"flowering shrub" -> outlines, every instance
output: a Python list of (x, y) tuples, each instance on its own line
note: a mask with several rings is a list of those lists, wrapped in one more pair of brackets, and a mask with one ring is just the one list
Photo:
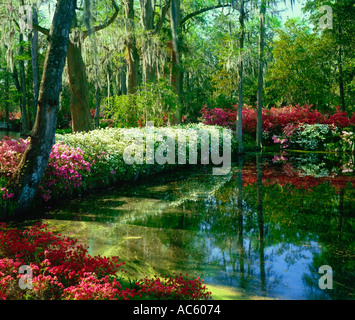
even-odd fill
[(156, 276), (150, 279), (147, 277), (142, 280), (140, 284), (142, 289), (138, 292), (141, 294), (147, 294), (149, 297), (162, 300), (170, 299), (177, 300), (183, 299), (192, 300), (208, 299), (211, 298), (211, 292), (207, 292), (206, 285), (203, 285), (203, 281), (199, 277), (195, 279), (189, 279), (187, 273), (185, 277), (181, 274), (174, 277), (169, 277), (165, 276), (162, 280), (160, 277)]
[[(311, 109), (312, 106), (307, 106), (301, 107), (297, 106), (288, 106), (280, 108), (263, 109), (262, 114), (262, 119), (263, 137), (266, 143), (280, 143), (284, 148), (289, 145), (287, 140), (297, 129), (300, 124), (311, 125), (316, 125), (320, 124), (336, 127), (340, 129), (355, 126), (355, 112), (350, 118), (347, 113), (342, 112), (338, 106), (334, 114), (328, 115), (323, 114), (316, 110)], [(236, 126), (237, 106), (234, 106), (233, 109), (221, 109), (217, 108), (209, 110), (205, 106), (201, 111), (203, 118), (203, 122), (208, 125), (217, 125), (229, 128), (235, 130)], [(242, 113), (243, 115), (243, 132), (251, 135), (255, 135), (257, 122), (256, 117), (256, 108), (249, 106), (244, 106)]]
[(85, 176), (87, 176), (90, 172), (90, 164), (84, 160), (82, 150), (79, 148), (75, 149), (59, 143), (58, 143), (53, 146), (43, 180), (40, 187), (40, 196), (47, 202), (54, 194), (55, 198), (64, 193), (70, 194), (77, 188), (81, 187)]
[[(9, 112), (9, 125), (11, 129), (17, 131), (20, 129), (21, 123), (21, 113), (19, 112)], [(5, 111), (1, 110), (0, 111), (0, 122), (6, 121), (6, 115)]]
[[(0, 299), (47, 299), (84, 300), (109, 300), (118, 299), (149, 298), (153, 296), (157, 298), (182, 299), (209, 299), (211, 295), (202, 284), (203, 280), (184, 277), (166, 277), (164, 283), (157, 277), (150, 279), (146, 278), (137, 282), (135, 288), (122, 288), (119, 280), (119, 273), (123, 272), (121, 266), (125, 263), (119, 262), (118, 257), (113, 257), (89, 256), (86, 248), (82, 245), (77, 244), (77, 240), (67, 238), (48, 230), (46, 226), (38, 223), (31, 227), (21, 230), (7, 227), (4, 223), (0, 223)], [(21, 276), (18, 268), (23, 265), (29, 265), (32, 270), (32, 288), (20, 290), (18, 283)]]
[[(175, 168), (177, 164), (180, 151), (176, 142), (174, 152), (176, 164), (160, 164), (156, 161), (152, 164), (147, 164), (145, 160), (143, 164), (134, 163), (129, 166), (124, 160), (125, 149), (133, 143), (138, 136), (143, 137), (143, 144), (149, 134), (146, 128), (125, 129), (113, 128), (106, 128), (83, 133), (56, 135), (57, 143), (53, 146), (45, 173), (38, 191), (38, 199), (46, 203), (51, 200), (56, 200), (62, 197), (74, 195), (90, 189), (106, 187), (119, 182), (131, 180), (145, 175)], [(31, 139), (16, 141), (6, 138), (0, 144), (0, 148), (4, 153), (1, 163), (0, 177), (8, 179), (16, 168)], [(178, 143), (178, 134), (181, 129), (196, 133), (197, 155), (200, 156), (202, 131), (209, 134), (210, 139), (219, 137), (219, 149), (223, 144), (222, 126), (188, 125), (153, 129), (154, 135), (162, 134)], [(6, 189), (6, 183), (0, 182), (0, 201), (4, 200), (9, 201), (13, 196), (12, 192)], [(186, 142), (186, 159), (188, 164), (190, 142)], [(234, 136), (230, 131), (232, 150), (236, 145)], [(155, 152), (160, 146), (161, 142), (156, 141), (154, 145)], [(4, 204), (0, 210), (5, 211), (10, 207)], [(128, 139), (126, 134), (133, 134)], [(201, 159), (197, 159), (197, 163), (201, 163)]]
[(290, 145), (288, 145), (288, 140), (286, 138), (282, 138), (281, 136), (281, 138), (275, 135), (274, 136), (273, 134), (272, 139), (275, 144), (279, 143), (281, 148), (286, 148)]
[[(291, 123), (295, 124), (302, 123), (314, 124), (315, 123), (323, 123), (327, 117), (316, 110), (312, 110), (310, 106), (298, 107), (300, 106), (285, 106), (287, 107), (279, 108), (263, 109), (262, 113), (263, 127), (264, 131), (278, 132), (287, 125)], [(205, 124), (214, 125), (226, 126), (231, 129), (235, 129), (237, 112), (237, 107), (236, 105), (231, 109), (219, 109), (219, 108), (208, 110), (205, 106), (201, 111)], [(251, 106), (244, 106), (242, 111), (243, 119), (243, 131), (250, 133), (255, 133), (256, 131), (257, 120), (256, 115), (256, 108)], [(336, 120), (332, 118), (328, 120), (328, 122)]]
[(0, 155), (1, 153), (0, 162), (0, 175), (9, 176), (15, 171), (20, 161), (22, 155), (26, 150), (29, 143), (29, 139), (25, 140), (21, 139), (17, 140), (13, 140), (8, 137), (4, 137), (4, 138), (0, 143)]
[[(121, 286), (119, 282), (114, 278), (111, 282), (108, 276), (98, 279), (95, 273), (85, 273), (78, 284), (73, 286), (68, 287), (63, 290), (63, 298), (66, 300), (114, 300), (117, 296), (122, 296), (126, 297), (126, 295), (121, 293)], [(133, 291), (131, 297), (133, 298), (135, 294)]]
[[(153, 165), (146, 164), (146, 157), (141, 164), (126, 165), (123, 155), (125, 150), (139, 135), (143, 135), (144, 144), (150, 132), (145, 127), (138, 129), (107, 128), (84, 133), (79, 133), (68, 135), (57, 135), (55, 139), (68, 146), (75, 148), (79, 147), (83, 152), (84, 158), (91, 166), (91, 171), (86, 180), (86, 186), (105, 186), (113, 184), (119, 181), (125, 181), (135, 179), (139, 176), (144, 176), (151, 173), (158, 172), (175, 168), (177, 164), (166, 164), (162, 165), (155, 162)], [(197, 136), (197, 152), (200, 156), (202, 130), (213, 136), (219, 135), (220, 147), (223, 145), (222, 134), (223, 128), (217, 126), (195, 125), (188, 125), (153, 129), (152, 134), (156, 134), (161, 133), (177, 142), (179, 130), (183, 129), (195, 131)], [(179, 151), (176, 142), (175, 155), (176, 163), (178, 158)], [(162, 143), (156, 141), (154, 145), (155, 152)], [(232, 149), (236, 147), (234, 136), (232, 134)], [(188, 162), (189, 146), (187, 142), (186, 151)], [(131, 136), (131, 138), (125, 138), (126, 134)], [(197, 159), (199, 164), (201, 159)]]
[[(59, 143), (53, 146), (43, 180), (39, 188), (39, 195), (44, 201), (48, 201), (51, 197), (66, 194), (71, 194), (82, 185), (83, 178), (90, 172), (90, 164), (83, 159), (83, 153), (79, 148), (75, 149), (71, 147), (66, 146)], [(0, 143), (0, 151), (3, 155), (0, 159), (0, 176), (9, 177), (16, 169), (22, 157), (30, 142), (30, 138), (25, 140), (21, 139), (18, 141), (5, 137)], [(11, 192), (0, 184), (0, 194), (3, 200), (10, 199), (15, 195)]]

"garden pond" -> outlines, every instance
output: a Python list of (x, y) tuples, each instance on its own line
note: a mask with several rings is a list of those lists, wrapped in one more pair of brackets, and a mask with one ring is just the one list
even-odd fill
[[(117, 256), (126, 263), (124, 269), (132, 280), (146, 276), (182, 273), (202, 277), (216, 299), (353, 299), (355, 295), (355, 180), (353, 168), (354, 156), (316, 153), (290, 153), (284, 154), (250, 154), (239, 159), (227, 176), (213, 176), (209, 167), (189, 169), (151, 176), (119, 187), (82, 196), (73, 200), (67, 200), (55, 205), (41, 216), (42, 221), (62, 234), (79, 239), (80, 243), (87, 244), (90, 255)], [(319, 273), (321, 266), (330, 266), (332, 274)], [(332, 289), (320, 289), (321, 284), (332, 285)], [(329, 275), (328, 280), (324, 280), (323, 275)]]

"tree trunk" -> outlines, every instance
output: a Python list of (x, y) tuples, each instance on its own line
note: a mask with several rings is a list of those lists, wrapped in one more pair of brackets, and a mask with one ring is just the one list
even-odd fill
[[(92, 130), (93, 126), (90, 111), (88, 95), (88, 86), (86, 74), (86, 68), (82, 58), (81, 43), (86, 37), (109, 26), (117, 17), (119, 9), (114, 0), (111, 0), (113, 6), (115, 10), (115, 12), (110, 19), (106, 20), (106, 22), (100, 25), (95, 26), (84, 31), (79, 36), (79, 32), (73, 36), (75, 38), (70, 40), (68, 48), (68, 55), (67, 59), (69, 80), (70, 86), (72, 125), (73, 132), (88, 131)], [(45, 28), (41, 27), (37, 24), (33, 22), (33, 28), (48, 36), (49, 30)], [(74, 10), (74, 25), (77, 26), (76, 14)]]
[(5, 118), (7, 129), (8, 132), (10, 129), (9, 124), (10, 108), (9, 104), (10, 102), (10, 98), (9, 94), (10, 90), (9, 77), (8, 73), (5, 77)]
[[(34, 93), (33, 112), (33, 123), (35, 123), (37, 110), (38, 98), (40, 82), (39, 79), (39, 74), (38, 53), (38, 31), (34, 29), (33, 29), (31, 33), (30, 32), (31, 52), (32, 69), (33, 77), (33, 89)], [(38, 20), (37, 9), (35, 5), (33, 7), (33, 11), (32, 15), (33, 19), (33, 23), (37, 24), (38, 26)]]
[(125, 64), (121, 69), (120, 74), (121, 72), (120, 83), (120, 87), (121, 95), (127, 95), (127, 81), (126, 77), (127, 67)]
[(236, 132), (236, 136), (238, 144), (238, 154), (242, 154), (244, 152), (243, 148), (242, 133), (242, 120), (243, 98), (243, 60), (244, 38), (245, 37), (244, 28), (245, 19), (244, 2), (246, 0), (240, 0), (239, 18), (240, 26), (239, 45), (238, 68), (238, 106), (237, 115)]
[(176, 122), (179, 124), (182, 120), (182, 112), (181, 108), (182, 102), (182, 84), (183, 76), (181, 68), (180, 57), (179, 31), (180, 25), (181, 16), (180, 7), (180, 0), (172, 0), (171, 7), (171, 25), (172, 37), (171, 70), (171, 84), (175, 89), (180, 103), (180, 107), (177, 114), (176, 118)]
[(80, 36), (78, 34), (76, 39), (74, 39), (75, 43), (71, 40), (69, 41), (68, 46), (67, 60), (68, 72), (70, 87), (70, 106), (72, 122), (72, 128), (73, 132), (87, 132), (93, 129), (92, 118), (90, 113), (89, 98), (89, 92), (85, 65), (82, 57), (81, 46), (81, 40), (77, 38)]
[(19, 38), (19, 54), (21, 58), (19, 62), (19, 70), (20, 92), (21, 96), (20, 101), (21, 119), (22, 127), (21, 132), (21, 136), (25, 137), (29, 135), (31, 129), (30, 126), (29, 121), (29, 117), (27, 105), (26, 92), (26, 81), (25, 64), (23, 58), (24, 52), (23, 39), (23, 35), (20, 31)]
[(99, 128), (100, 112), (100, 106), (101, 100), (100, 89), (97, 87), (96, 86), (95, 93), (95, 107), (96, 107), (94, 120), (95, 122), (95, 129), (97, 129)]
[(341, 106), (341, 110), (344, 112), (346, 112), (345, 96), (344, 89), (344, 82), (343, 69), (342, 54), (343, 56), (342, 49), (342, 43), (341, 45), (342, 37), (342, 31), (340, 23), (339, 22), (338, 31), (339, 38), (338, 53), (338, 62), (339, 76), (338, 80), (339, 82), (340, 102)]
[(261, 4), (259, 20), (259, 61), (258, 80), (257, 103), (257, 117), (256, 140), (256, 145), (258, 149), (262, 150), (262, 124), (263, 94), (263, 83), (264, 77), (263, 73), (264, 69), (264, 62), (265, 30), (265, 25), (266, 5), (266, 1), (262, 0)]
[(124, 0), (126, 21), (126, 30), (129, 34), (126, 41), (126, 50), (125, 57), (127, 65), (127, 75), (126, 79), (127, 83), (126, 88), (127, 86), (127, 93), (131, 94), (135, 93), (138, 85), (138, 79), (139, 57), (136, 42), (134, 23), (134, 0)]
[(155, 0), (140, 0), (141, 14), (141, 23), (144, 30), (145, 35), (143, 43), (143, 49), (142, 47), (143, 55), (142, 54), (143, 62), (143, 83), (152, 82), (155, 80), (155, 65), (154, 58), (151, 52), (151, 36), (153, 32), (154, 28)]
[(38, 107), (35, 125), (31, 135), (31, 139), (30, 144), (25, 152), (17, 169), (9, 183), (8, 187), (15, 193), (16, 203), (15, 213), (22, 216), (27, 213), (33, 201), (47, 165), (49, 158), (55, 139), (55, 133), (57, 117), (59, 106), (59, 97), (62, 86), (62, 77), (68, 46), (69, 33), (73, 16), (76, 6), (76, 0), (59, 0), (57, 4), (53, 20), (49, 38), (49, 44), (44, 65), (44, 69), (40, 89)]

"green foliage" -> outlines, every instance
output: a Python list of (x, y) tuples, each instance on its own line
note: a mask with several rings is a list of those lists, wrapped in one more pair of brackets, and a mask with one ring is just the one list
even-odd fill
[(326, 124), (311, 124), (313, 125), (305, 124), (301, 124), (292, 136), (291, 139), (293, 145), (304, 150), (325, 150), (328, 143), (334, 143), (335, 141), (339, 141), (339, 136), (338, 129)]
[(334, 75), (334, 70), (336, 67), (336, 62), (333, 58), (335, 45), (333, 41), (325, 36), (321, 36), (317, 33), (311, 32), (310, 28), (303, 22), (297, 19), (287, 20), (284, 29), (277, 29), (277, 39), (274, 43), (273, 54), (273, 62), (270, 68), (266, 74), (266, 96), (268, 105), (279, 105), (297, 104), (301, 105), (308, 104), (312, 104), (316, 106), (317, 110), (329, 110), (329, 107), (339, 103), (337, 89), (337, 80)]
[(162, 79), (153, 83), (147, 83), (138, 88), (137, 92), (134, 94), (115, 96), (109, 99), (105, 111), (107, 118), (113, 118), (116, 127), (131, 127), (144, 126), (147, 121), (154, 121), (155, 126), (161, 126), (174, 122), (174, 115), (179, 105), (178, 98), (173, 89), (167, 82), (168, 81)]
[[(334, 1), (330, 2), (326, 0), (307, 0), (304, 4), (304, 10), (311, 14), (309, 20), (314, 26), (314, 32), (319, 32), (319, 22), (324, 14), (317, 9), (325, 5), (331, 6), (333, 22), (333, 27), (321, 31), (322, 38), (332, 43), (329, 53), (330, 55), (322, 62), (325, 64), (335, 62), (336, 68), (332, 68), (332, 75), (336, 77), (336, 82), (334, 85), (338, 91), (342, 77), (345, 105), (347, 111), (355, 111), (355, 52), (355, 26), (354, 22), (355, 10), (354, 0), (350, 0)], [(340, 91), (336, 94), (340, 96)]]

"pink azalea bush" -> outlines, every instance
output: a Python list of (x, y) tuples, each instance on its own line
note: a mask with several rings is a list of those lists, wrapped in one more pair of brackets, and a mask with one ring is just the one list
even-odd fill
[[(126, 165), (124, 158), (124, 153), (127, 147), (131, 145), (132, 140), (126, 138), (127, 129), (113, 128), (106, 128), (85, 133), (67, 134), (56, 134), (57, 143), (53, 145), (47, 167), (37, 193), (36, 200), (48, 206), (50, 201), (55, 201), (65, 197), (77, 196), (89, 190), (108, 187), (118, 183), (135, 179), (141, 176), (175, 168), (177, 165), (173, 164), (161, 165), (157, 163), (152, 165), (144, 164), (138, 164)], [(22, 157), (30, 142), (30, 138), (17, 141), (6, 138), (0, 142), (0, 151), (5, 155), (1, 159), (0, 182), (0, 213), (11, 213), (11, 203), (14, 207), (13, 199), (16, 195), (12, 191), (7, 189), (6, 184), (9, 179), (18, 166)], [(207, 131), (212, 135), (217, 135), (221, 136), (223, 128), (215, 126), (197, 125), (189, 124), (182, 129), (195, 130), (198, 137), (200, 134), (200, 130)], [(161, 128), (165, 133), (177, 140), (177, 132), (182, 127)], [(144, 128), (134, 130), (132, 139), (141, 135), (145, 136), (148, 131)], [(177, 160), (179, 150), (176, 147), (175, 154)], [(232, 136), (232, 149), (236, 145)], [(158, 148), (160, 143), (156, 143), (153, 148)], [(199, 142), (197, 148), (202, 147)], [(219, 143), (223, 144), (222, 138)]]
[(71, 194), (76, 190), (81, 187), (85, 178), (91, 171), (89, 162), (85, 161), (83, 151), (79, 148), (73, 148), (60, 143), (58, 143), (53, 146), (45, 173), (45, 177), (40, 187), (40, 196), (47, 202), (53, 195), (57, 196), (64, 193)]
[(17, 141), (12, 139), (8, 137), (4, 137), (2, 141), (0, 141), (0, 155), (1, 153), (0, 162), (0, 176), (10, 176), (16, 169), (20, 161), (22, 155), (28, 147), (29, 143), (29, 139), (25, 140), (21, 138)]
[[(43, 180), (39, 188), (39, 196), (46, 202), (50, 200), (54, 196), (66, 194), (73, 194), (83, 183), (84, 177), (90, 173), (90, 164), (84, 160), (83, 153), (79, 148), (74, 148), (58, 143), (53, 146)], [(20, 161), (30, 142), (30, 138), (26, 139), (12, 140), (6, 136), (0, 143), (0, 154), (2, 155), (0, 159), (0, 177), (9, 178), (19, 165)], [(0, 183), (0, 195), (3, 201), (10, 199), (15, 195), (6, 188), (1, 186), (6, 183)]]

